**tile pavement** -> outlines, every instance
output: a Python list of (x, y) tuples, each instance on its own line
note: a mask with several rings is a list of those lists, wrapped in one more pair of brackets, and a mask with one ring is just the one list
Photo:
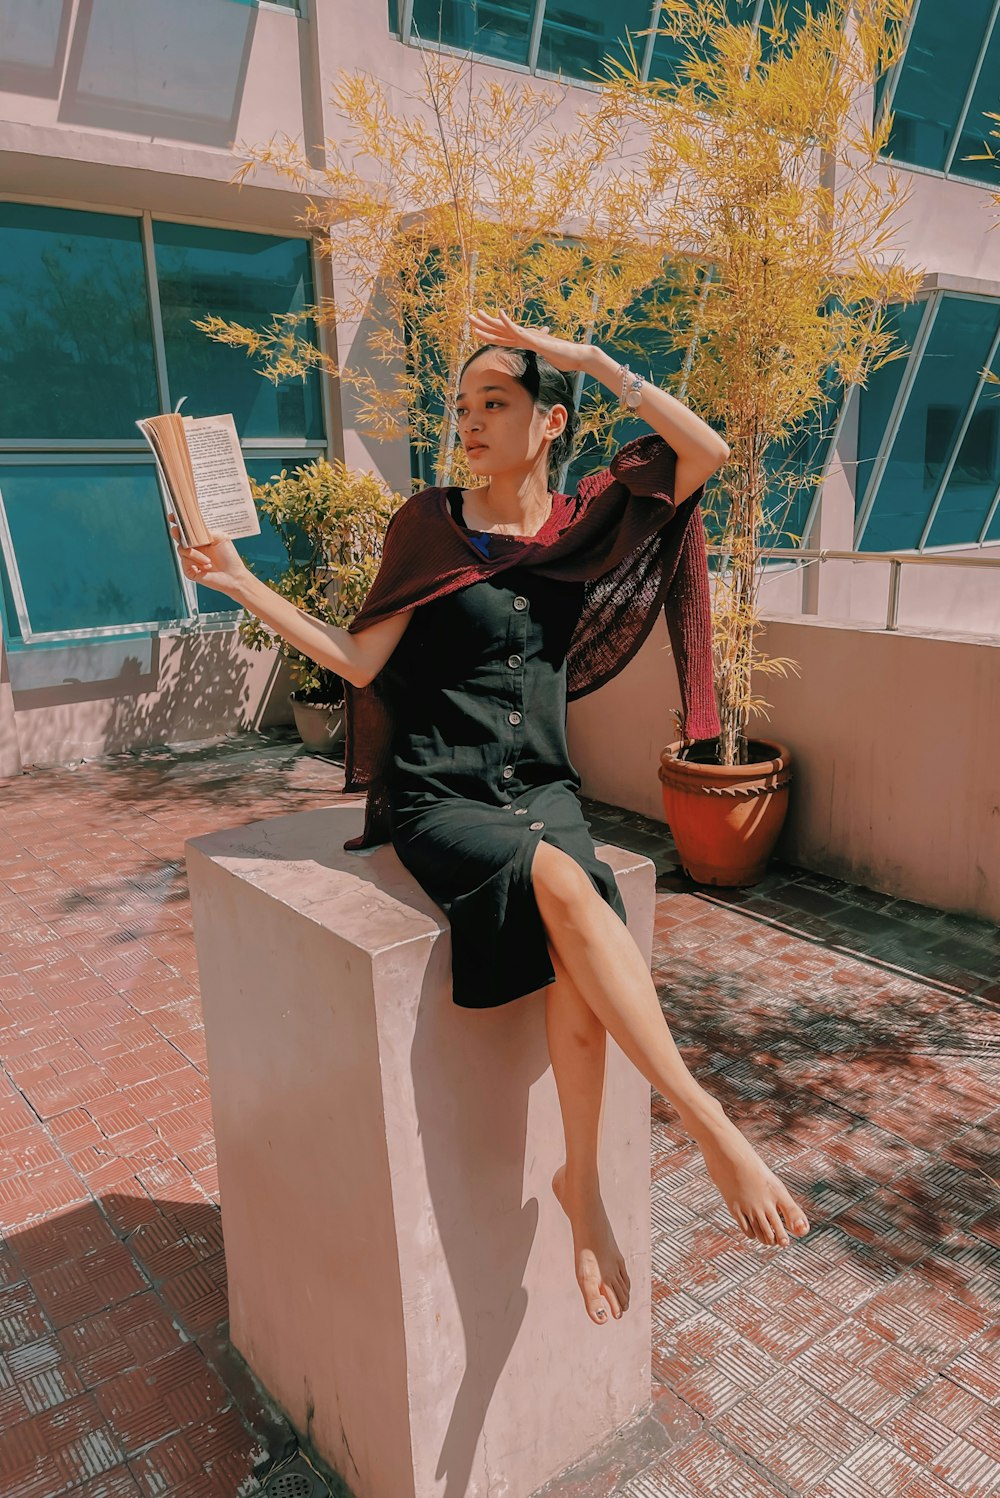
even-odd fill
[[(994, 927), (780, 864), (749, 891), (699, 890), (679, 873), (662, 826), (588, 801), (593, 835), (651, 855), (659, 872), (653, 972), (664, 1010), (688, 1061), (807, 1204), (814, 1226), (807, 1240), (782, 1254), (738, 1238), (665, 1103), (653, 1098), (654, 1367), (653, 1414), (545, 1492), (558, 1498), (980, 1498), (1000, 1493), (1000, 932)], [(305, 755), (281, 732), (29, 773), (0, 785), (0, 1486), (4, 1498), (232, 1498), (275, 1428), (226, 1341), (226, 1282), (206, 1065), (181, 847), (188, 835), (326, 803), (342, 784), (341, 766)]]

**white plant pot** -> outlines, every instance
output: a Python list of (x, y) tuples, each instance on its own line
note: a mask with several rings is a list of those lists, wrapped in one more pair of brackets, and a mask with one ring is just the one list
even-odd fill
[(343, 703), (335, 706), (297, 701), (293, 692), (289, 697), (296, 727), (305, 747), (312, 753), (329, 754), (343, 741), (345, 734), (345, 708)]

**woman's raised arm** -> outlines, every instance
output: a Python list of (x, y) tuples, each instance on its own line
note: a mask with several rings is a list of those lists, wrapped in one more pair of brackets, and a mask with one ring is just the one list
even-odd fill
[(284, 598), (251, 573), (230, 540), (216, 536), (210, 544), (199, 547), (183, 547), (175, 517), (170, 516), (170, 531), (177, 544), (185, 577), (227, 595), (258, 618), (296, 650), (358, 687), (365, 687), (385, 665), (408, 626), (413, 609), (403, 611), (353, 634), (317, 619)]

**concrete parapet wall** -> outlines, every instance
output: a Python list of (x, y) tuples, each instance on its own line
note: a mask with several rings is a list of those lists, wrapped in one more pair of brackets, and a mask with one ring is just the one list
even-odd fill
[[(788, 745), (795, 757), (791, 810), (776, 855), (797, 864), (943, 909), (1000, 921), (1000, 786), (996, 747), (1000, 739), (1000, 638), (935, 636), (808, 619), (767, 621), (759, 642), (766, 654), (797, 660), (801, 675), (758, 677), (754, 690), (771, 702), (769, 723), (758, 720), (756, 727)], [(676, 737), (669, 708), (680, 701), (665, 625), (661, 620), (629, 667), (609, 685), (570, 706), (569, 747), (587, 795), (664, 820), (657, 770), (661, 748)]]
[(207, 739), (246, 728), (261, 728), (291, 721), (288, 672), (271, 651), (256, 653), (242, 645), (233, 629), (104, 640), (7, 653), (8, 685), (0, 680), (0, 744), (16, 744), (22, 765), (49, 766), (157, 744)]

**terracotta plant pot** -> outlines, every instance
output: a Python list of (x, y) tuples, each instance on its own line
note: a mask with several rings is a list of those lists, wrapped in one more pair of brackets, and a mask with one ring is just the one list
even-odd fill
[(297, 700), (296, 695), (293, 691), (289, 697), (296, 726), (305, 747), (313, 753), (330, 754), (335, 747), (343, 741), (345, 734), (345, 704), (329, 705)]
[(785, 819), (791, 777), (790, 752), (785, 745), (762, 738), (748, 741), (752, 764), (729, 766), (678, 758), (683, 743), (674, 742), (661, 751), (659, 771), (665, 814), (684, 870), (698, 883), (732, 887), (754, 884), (762, 878)]

